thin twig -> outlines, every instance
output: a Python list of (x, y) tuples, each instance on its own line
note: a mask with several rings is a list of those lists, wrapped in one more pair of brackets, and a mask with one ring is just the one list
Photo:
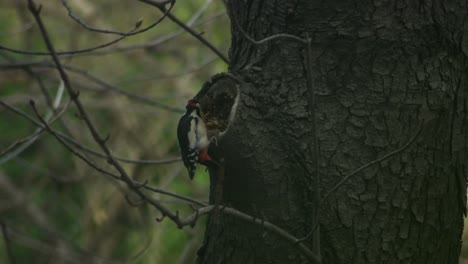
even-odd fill
[(167, 11), (167, 17), (182, 28), (193, 36), (210, 49), (216, 54), (227, 64), (229, 64), (229, 59), (218, 49), (211, 43), (200, 34), (195, 31), (190, 27), (188, 26), (167, 10), (164, 5), (161, 5), (160, 3), (150, 0), (138, 0), (140, 1), (148, 4), (158, 8), (161, 12), (166, 13)]
[[(123, 35), (109, 42), (104, 43), (93, 47), (77, 50), (67, 51), (59, 51), (55, 53), (58, 55), (74, 55), (84, 53), (88, 53), (92, 51), (107, 47), (112, 45), (122, 40), (127, 37), (127, 35)], [(0, 50), (3, 50), (8, 51), (13, 53), (29, 55), (46, 56), (52, 55), (48, 52), (31, 51), (16, 49), (3, 46), (0, 45)], [(135, 31), (140, 25), (141, 24), (137, 24), (130, 32)]]
[[(58, 52), (61, 57), (78, 56), (85, 56), (104, 55), (112, 53), (129, 51), (138, 49), (153, 48), (158, 46), (181, 35), (187, 30), (181, 29), (169, 34), (160, 37), (156, 39), (146, 43), (131, 44), (123, 46), (119, 46), (106, 49), (102, 49), (103, 47), (107, 47), (110, 42), (92, 48), (82, 49), (84, 50), (66, 51)], [(226, 14), (225, 11), (216, 13), (212, 16), (195, 23), (191, 23), (199, 12), (194, 15), (187, 24), (190, 27), (194, 27), (202, 25), (215, 19)], [(6, 47), (0, 45), (0, 50), (4, 49), (13, 53), (36, 55), (51, 55), (45, 52), (34, 52)], [(119, 41), (123, 39), (118, 38)], [(116, 42), (110, 44), (115, 44)]]
[[(163, 194), (169, 196), (188, 202), (201, 206), (204, 206), (209, 205), (207, 204), (209, 203), (194, 199), (190, 197), (171, 192), (161, 189), (147, 185), (145, 185), (141, 188), (157, 193)], [(140, 182), (136, 181), (133, 182), (136, 184), (141, 184)]]
[[(172, 40), (186, 32), (186, 31), (182, 29), (174, 32), (160, 37), (154, 40), (144, 43), (131, 44), (123, 46), (119, 46), (103, 50), (98, 50), (87, 53), (82, 55), (90, 56), (95, 55), (104, 55), (112, 53), (129, 51), (139, 49), (154, 48), (170, 40)], [(194, 28), (196, 26), (202, 25), (225, 14), (225, 12), (220, 12), (210, 17), (193, 24)], [(187, 25), (191, 26), (189, 21)]]
[(84, 70), (69, 66), (64, 66), (63, 68), (71, 72), (77, 73), (102, 86), (108, 91), (111, 91), (118, 94), (125, 96), (130, 99), (136, 100), (140, 102), (143, 102), (149, 105), (153, 106), (172, 112), (178, 113), (182, 113), (183, 109), (166, 105), (150, 98), (125, 91), (93, 75)]
[(163, 215), (168, 217), (179, 226), (179, 215), (173, 213), (167, 208), (143, 192), (137, 187), (117, 160), (113, 157), (109, 148), (107, 147), (105, 139), (101, 138), (90, 119), (81, 102), (78, 98), (78, 93), (72, 89), (72, 86), (66, 73), (62, 66), (53, 46), (40, 16), (40, 6), (38, 9), (33, 0), (28, 0), (28, 7), (35, 19), (39, 27), (45, 43), (56, 65), (61, 78), (63, 81), (71, 99), (77, 108), (81, 117), (84, 121), (93, 138), (108, 157), (108, 161), (120, 174), (119, 178), (123, 179), (131, 189), (143, 199), (160, 211)]
[(19, 34), (25, 32), (29, 30), (33, 27), (34, 23), (33, 22), (29, 22), (20, 28), (19, 29), (8, 32), (0, 32), (0, 37), (4, 38)]
[[(62, 0), (62, 2), (63, 6), (67, 9), (68, 13), (69, 16), (77, 23), (84, 28), (90, 31), (95, 32), (107, 34), (112, 34), (124, 36), (130, 36), (138, 34), (146, 31), (156, 26), (157, 25), (166, 18), (167, 14), (173, 9), (175, 2), (175, 0), (166, 1), (165, 3), (159, 3), (163, 6), (169, 3), (171, 5), (170, 6), (167, 10), (167, 12), (164, 12), (163, 16), (148, 26), (140, 30), (132, 32), (133, 31), (125, 32), (117, 31), (113, 30), (101, 29), (96, 28), (88, 25), (76, 16), (66, 0)], [(141, 20), (140, 20), (136, 22), (137, 25), (141, 25), (143, 21)]]
[[(59, 131), (53, 131), (58, 137), (75, 146), (81, 150), (102, 158), (107, 158), (107, 156), (97, 151), (85, 146), (77, 141), (71, 137)], [(168, 164), (178, 162), (181, 160), (180, 157), (174, 158), (170, 158), (158, 160), (136, 160), (118, 157), (113, 157), (116, 159), (123, 162), (137, 164), (151, 164), (155, 165), (162, 164)], [(0, 105), (21, 116), (27, 119), (33, 123), (37, 126), (44, 130), (47, 128), (43, 124), (32, 117), (23, 111), (17, 108), (12, 106), (1, 100), (0, 101)], [(63, 110), (59, 115), (63, 114)], [(52, 124), (53, 122), (49, 123)]]
[(220, 58), (213, 56), (205, 61), (194, 67), (195, 66), (190, 66), (180, 72), (170, 73), (155, 74), (149, 75), (139, 76), (129, 79), (124, 80), (117, 83), (116, 85), (121, 86), (128, 84), (134, 84), (138, 82), (153, 81), (151, 80), (160, 79), (171, 79), (180, 77), (200, 71), (200, 70), (216, 61), (216, 60)]
[[(49, 60), (46, 59), (42, 60), (38, 60), (26, 61), (7, 63), (0, 63), (0, 69), (5, 70), (18, 69), (22, 69), (25, 67), (35, 66), (40, 65), (47, 65), (51, 63), (51, 61)], [(3, 55), (5, 54), (1, 53), (3, 57)]]
[[(33, 134), (22, 139), (16, 141), (9, 146), (5, 149), (0, 152), (0, 165), (16, 157), (35, 142), (44, 131), (46, 129), (43, 127), (39, 127)], [(46, 117), (45, 121), (50, 125), (57, 121), (65, 113), (68, 108), (70, 100), (61, 111), (54, 117), (49, 121), (50, 117)], [(4, 102), (0, 100), (1, 105), (5, 106)]]
[[(79, 153), (73, 149), (65, 142), (63, 140), (54, 129), (51, 128), (40, 115), (37, 110), (35, 106), (34, 101), (31, 101), (30, 103), (36, 115), (39, 119), (42, 124), (45, 128), (50, 133), (63, 145), (73, 154), (82, 160), (97, 171), (109, 176), (115, 179), (125, 182), (123, 178), (104, 169), (98, 166), (84, 156)], [(206, 203), (181, 195), (160, 189), (155, 187), (149, 186), (146, 183), (142, 183), (135, 180), (131, 180), (132, 185), (139, 189), (139, 188), (143, 188), (154, 192), (170, 196), (195, 204), (202, 206), (206, 205)]]
[(39, 120), (48, 132), (56, 138), (62, 145), (66, 147), (68, 151), (78, 157), (93, 168), (98, 171), (102, 173), (112, 177), (115, 179), (120, 179), (120, 177), (119, 176), (99, 167), (99, 166), (95, 164), (74, 149), (69, 146), (64, 140), (60, 138), (57, 134), (47, 123), (42, 117), (35, 106), (35, 102), (31, 99), (30, 104)]
[[(183, 109), (181, 108), (170, 106), (159, 102), (155, 100), (148, 97), (128, 92), (97, 77), (91, 74), (85, 70), (78, 68), (72, 66), (62, 65), (62, 68), (66, 70), (80, 75), (98, 84), (104, 88), (104, 91), (115, 92), (113, 93), (119, 94), (133, 100), (144, 103), (148, 105), (160, 108), (165, 110), (176, 113), (183, 113)], [(56, 68), (55, 64), (45, 61), (33, 61), (29, 62), (24, 62), (8, 64), (0, 64), (0, 69), (15, 69), (19, 68), (21, 69), (29, 66), (33, 67), (37, 67)]]
[[(44, 254), (49, 254), (55, 257), (57, 261), (60, 261), (64, 263), (74, 263), (76, 264), (91, 263), (114, 264), (121, 263), (116, 261), (95, 255), (91, 252), (85, 252), (81, 249), (76, 252), (71, 249), (72, 247), (67, 245), (67, 247), (59, 250), (56, 244), (50, 244), (52, 243), (31, 238), (30, 236), (22, 234), (14, 230), (10, 227), (7, 227), (6, 230), (11, 240), (25, 248), (31, 249), (39, 253)], [(75, 246), (72, 248), (77, 248)]]
[[(38, 25), (47, 47), (52, 56), (60, 75), (71, 98), (78, 110), (81, 117), (85, 122), (93, 138), (108, 157), (108, 161), (119, 173), (118, 179), (122, 180), (137, 194), (144, 200), (151, 204), (162, 213), (162, 218), (168, 217), (181, 228), (185, 225), (192, 224), (201, 212), (205, 214), (213, 210), (213, 206), (205, 207), (196, 211), (196, 213), (183, 220), (179, 218), (178, 213), (173, 213), (168, 209), (141, 191), (140, 188), (144, 188), (146, 184), (138, 184), (130, 178), (126, 172), (119, 163), (113, 156), (104, 139), (101, 138), (86, 112), (78, 97), (78, 93), (72, 89), (68, 77), (59, 60), (40, 17), (40, 8), (38, 9), (32, 0), (28, 0), (28, 6)], [(243, 213), (231, 208), (223, 208), (222, 211), (230, 214), (236, 217), (256, 224), (260, 224), (269, 230), (296, 246), (312, 263), (320, 263), (320, 261), (314, 253), (309, 250), (306, 246), (301, 243), (297, 243), (298, 239), (279, 227), (274, 225), (267, 221), (261, 220)], [(35, 110), (39, 118), (41, 119), (40, 115)]]
[[(88, 159), (73, 149), (65, 142), (62, 140), (65, 140), (73, 144), (83, 150), (82, 148), (86, 149), (86, 148), (71, 138), (65, 135), (60, 132), (55, 130), (42, 121), (41, 122), (37, 121), (32, 117), (20, 110), (12, 106), (11, 106), (0, 100), (0, 105), (29, 120), (37, 126), (41, 128), (42, 130), (46, 129), (63, 145), (74, 155), (81, 159), (90, 166), (98, 171), (115, 179), (122, 180), (116, 175), (99, 167), (92, 162)], [(140, 182), (133, 180), (134, 185), (156, 193), (158, 193), (174, 197), (195, 204), (202, 206), (208, 205), (207, 203), (196, 200), (186, 196), (181, 195), (144, 184)], [(180, 161), (180, 158), (174, 158), (176, 159), (158, 160), (160, 161), (150, 160), (147, 161), (143, 160), (133, 161), (135, 160), (121, 159), (124, 161), (135, 163), (145, 162), (153, 164), (157, 163), (161, 164), (165, 163), (169, 163), (175, 161)], [(103, 157), (106, 155), (99, 153), (99, 156)], [(94, 151), (91, 150), (93, 154)], [(40, 118), (40, 114), (38, 117)]]
[[(116, 160), (131, 164), (135, 164), (156, 165), (169, 164), (176, 163), (181, 161), (181, 157), (163, 159), (157, 160), (138, 160), (118, 157), (114, 156)], [(76, 147), (83, 151), (98, 157), (107, 159), (106, 155), (102, 153), (85, 146), (82, 144), (65, 135), (61, 133), (57, 132), (58, 136), (62, 138)]]

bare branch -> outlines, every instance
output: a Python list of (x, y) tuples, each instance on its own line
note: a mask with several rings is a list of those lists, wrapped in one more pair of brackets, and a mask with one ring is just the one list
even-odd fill
[[(183, 113), (183, 109), (167, 105), (145, 96), (139, 95), (125, 91), (116, 86), (109, 83), (91, 74), (86, 71), (72, 66), (62, 65), (62, 68), (66, 70), (80, 75), (100, 85), (107, 91), (113, 92), (121, 95), (125, 96), (130, 99), (145, 103), (145, 104), (160, 108), (171, 112), (178, 113)], [(29, 62), (25, 62), (6, 64), (0, 64), (0, 69), (22, 69), (25, 67), (39, 67), (56, 68), (55, 64), (53, 64), (47, 61), (33, 61)]]
[[(153, 48), (158, 46), (170, 40), (172, 40), (186, 32), (186, 31), (182, 29), (172, 33), (162, 36), (154, 40), (145, 43), (131, 44), (123, 46), (119, 46), (111, 48), (104, 50), (98, 50), (87, 53), (82, 55), (103, 55), (117, 52), (121, 52), (139, 49), (149, 48)], [(210, 17), (193, 24), (194, 27), (204, 24), (223, 15), (227, 14), (223, 11), (216, 14)], [(191, 27), (190, 22), (195, 18), (195, 14), (187, 24)]]
[[(60, 258), (73, 255), (73, 258), (85, 258), (79, 263), (91, 263), (84, 259), (90, 259), (99, 258), (89, 251), (80, 248), (72, 243), (57, 230), (43, 210), (34, 203), (29, 196), (16, 187), (14, 183), (5, 175), (0, 170), (0, 189), (15, 206), (23, 206), (28, 220), (35, 224), (35, 226), (44, 230), (47, 235), (49, 241), (53, 239), (65, 246), (58, 249), (56, 243), (52, 248), (55, 250), (48, 252), (47, 250), (43, 251), (44, 247), (39, 246), (41, 245), (47, 247), (48, 243), (43, 243), (37, 240), (29, 240), (32, 241), (36, 241), (36, 245), (40, 247), (31, 247), (31, 248), (40, 252), (53, 254)], [(12, 223), (8, 226), (5, 225), (4, 230), (11, 240), (23, 246), (29, 247), (30, 243), (24, 243), (25, 241), (16, 236), (12, 228)], [(21, 236), (27, 240), (28, 236)]]
[[(115, 179), (122, 181), (125, 181), (118, 176), (97, 166), (91, 161), (73, 149), (67, 144), (62, 140), (64, 139), (69, 141), (76, 146), (82, 145), (71, 138), (53, 129), (45, 123), (36, 121), (35, 119), (22, 111), (16, 108), (11, 106), (0, 100), (0, 105), (2, 105), (8, 109), (26, 118), (35, 124), (43, 129), (47, 129), (53, 136), (73, 154), (82, 160), (90, 166), (98, 171)], [(142, 188), (153, 192), (162, 194), (166, 195), (195, 204), (202, 206), (208, 205), (204, 202), (203, 202), (178, 194), (147, 185), (137, 181), (132, 180), (133, 185), (137, 188)], [(178, 157), (177, 161), (181, 160)], [(156, 161), (149, 161), (152, 162), (158, 162)], [(37, 112), (37, 110), (34, 111)]]
[[(44, 130), (44, 126), (37, 129), (33, 134), (22, 139), (16, 141), (4, 150), (0, 152), (0, 165), (8, 161), (22, 153), (26, 149), (30, 146), (37, 140)], [(59, 89), (54, 104), (52, 105), (53, 109), (49, 112), (44, 121), (49, 125), (53, 124), (56, 121), (65, 113), (68, 108), (70, 102), (68, 102), (64, 108), (52, 118), (52, 112), (56, 110), (60, 104), (61, 96), (60, 87)], [(0, 100), (0, 104), (6, 107), (6, 104)]]
[[(111, 53), (128, 51), (137, 49), (152, 48), (162, 44), (179, 36), (183, 33), (188, 31), (182, 29), (161, 37), (152, 41), (146, 43), (136, 44), (132, 44), (124, 46), (118, 46), (113, 48), (102, 50), (101, 49), (112, 45), (122, 40), (128, 36), (123, 36), (116, 39), (110, 42), (107, 42), (94, 47), (87, 48), (79, 50), (69, 51), (65, 51), (57, 52), (57, 54), (64, 57), (82, 55), (86, 56), (110, 54)], [(37, 55), (39, 56), (50, 55), (48, 52), (30, 51), (11, 48), (0, 45), (0, 50), (8, 51), (14, 53), (29, 55)], [(206, 23), (214, 19), (226, 14), (224, 11), (216, 14), (197, 23), (193, 23), (194, 26), (198, 26)], [(196, 20), (198, 12), (190, 19), (187, 25), (190, 27), (195, 18)], [(40, 61), (36, 62), (26, 63), (28, 65), (32, 64), (37, 64), (46, 61)], [(3, 64), (1, 67), (5, 69), (8, 65)], [(17, 68), (21, 65), (16, 65)]]
[(7, 228), (6, 224), (2, 221), (0, 221), (0, 224), (2, 233), (4, 240), (5, 246), (6, 244), (6, 249), (8, 257), (10, 264), (16, 264), (16, 260), (13, 253), (10, 240), (9, 235), (7, 232)]
[(34, 111), (36, 115), (39, 119), (42, 124), (48, 132), (52, 134), (55, 138), (73, 154), (81, 159), (96, 170), (102, 173), (110, 176), (116, 179), (120, 179), (120, 177), (119, 176), (107, 171), (103, 169), (98, 166), (81, 154), (72, 148), (60, 137), (58, 135), (47, 123), (38, 112), (35, 106), (35, 102), (31, 99), (30, 104)]
[[(123, 32), (112, 30), (94, 28), (94, 27), (88, 25), (76, 16), (66, 0), (62, 0), (62, 4), (67, 10), (70, 17), (77, 23), (84, 28), (90, 31), (95, 32), (107, 34), (113, 34), (120, 35), (125, 37), (135, 35), (146, 31), (154, 27), (164, 20), (168, 14), (173, 8), (176, 0), (167, 1), (163, 3), (158, 3), (162, 6), (165, 6), (166, 4), (170, 4), (170, 7), (164, 12), (163, 16), (148, 26), (140, 30), (136, 31)], [(136, 22), (137, 27), (141, 25), (143, 21), (140, 20)]]
[(167, 10), (164, 6), (159, 3), (152, 0), (138, 0), (140, 1), (156, 7), (162, 12), (167, 14), (168, 18), (170, 19), (201, 42), (210, 49), (216, 54), (227, 64), (229, 64), (229, 59), (219, 50), (211, 43), (207, 40), (200, 34), (196, 32), (190, 27), (185, 24), (175, 16)]
[[(171, 192), (161, 189), (147, 185), (144, 185), (143, 188), (150, 191), (157, 193), (163, 194), (169, 196), (188, 202), (201, 206), (205, 206), (209, 204), (208, 203), (185, 196), (175, 193)], [(140, 182), (134, 181), (135, 184), (141, 184)]]
[(121, 89), (91, 74), (84, 70), (69, 66), (63, 66), (63, 68), (67, 70), (81, 75), (104, 87), (107, 91), (111, 91), (121, 95), (123, 95), (131, 99), (146, 103), (146, 104), (160, 108), (169, 111), (178, 113), (182, 113), (183, 109), (166, 105), (147, 97), (131, 93)]
[(213, 56), (214, 57), (210, 58), (196, 66), (189, 66), (185, 69), (179, 72), (171, 73), (154, 74), (142, 76), (137, 77), (118, 82), (117, 85), (122, 86), (120, 85), (131, 84), (135, 84), (136, 82), (140, 82), (149, 81), (157, 79), (171, 79), (194, 73), (200, 70), (216, 61), (216, 60), (220, 58)]
[[(267, 221), (248, 215), (237, 210), (229, 207), (221, 207), (220, 210), (222, 212), (230, 215), (242, 220), (258, 225), (267, 230), (277, 235), (283, 239), (287, 241), (299, 249), (302, 254), (312, 263), (320, 264), (321, 262), (317, 255), (311, 251), (295, 237), (285, 230)], [(199, 216), (207, 214), (213, 212), (216, 206), (211, 205), (204, 207), (198, 209), (193, 213), (181, 221), (181, 225), (193, 225), (197, 220)]]
[(68, 263), (74, 263), (78, 264), (87, 263), (100, 263), (111, 264), (120, 263), (122, 262), (115, 261), (105, 258), (92, 255), (90, 251), (85, 253), (81, 252), (76, 252), (72, 251), (69, 247), (64, 248), (57, 248), (56, 245), (52, 245), (46, 242), (34, 239), (28, 236), (18, 232), (10, 227), (6, 227), (5, 230), (6, 234), (9, 236), (11, 240), (25, 247), (36, 251), (40, 253), (53, 256)]
[[(74, 55), (84, 53), (88, 53), (92, 51), (107, 47), (112, 45), (122, 40), (128, 36), (124, 35), (116, 39), (109, 42), (92, 47), (78, 50), (68, 51), (61, 51), (55, 53), (58, 55)], [(52, 54), (48, 52), (41, 52), (33, 51), (21, 50), (7, 47), (3, 46), (0, 45), (0, 50), (3, 50), (15, 53), (29, 55), (48, 56)], [(136, 30), (140, 25), (138, 24), (129, 32), (132, 32)]]
[[(5, 70), (23, 69), (25, 67), (43, 65), (47, 65), (51, 63), (51, 61), (49, 60), (37, 60), (33, 61), (26, 61), (18, 62), (4, 63), (0, 63), (0, 69)], [(0, 54), (4, 55), (3, 53)]]
[[(106, 155), (85, 146), (69, 136), (59, 131), (54, 130), (49, 127), (49, 129), (53, 131), (56, 136), (73, 145), (81, 150), (102, 158), (107, 158)], [(124, 162), (136, 164), (151, 164), (155, 165), (160, 164), (168, 164), (178, 162), (182, 159), (180, 157), (174, 158), (170, 158), (158, 160), (136, 160), (124, 158), (114, 157), (116, 159)], [(40, 122), (35, 119), (23, 111), (4, 102), (4, 101), (0, 100), (0, 105), (21, 116), (27, 119), (44, 131), (47, 127)], [(59, 116), (63, 114), (64, 110), (62, 110), (59, 115)], [(3, 150), (2, 152), (8, 152), (7, 150)], [(48, 123), (51, 124), (54, 122), (56, 118), (52, 122)], [(68, 146), (68, 144), (65, 145)]]
[(61, 78), (63, 81), (71, 99), (77, 108), (80, 115), (86, 124), (93, 138), (108, 157), (108, 161), (120, 174), (116, 179), (121, 179), (137, 194), (144, 200), (160, 211), (163, 215), (168, 217), (180, 227), (179, 221), (180, 222), (178, 214), (174, 214), (167, 208), (157, 201), (140, 190), (140, 188), (136, 186), (134, 182), (129, 176), (120, 164), (112, 155), (110, 149), (108, 148), (104, 139), (100, 137), (78, 97), (79, 94), (73, 90), (68, 77), (60, 62), (60, 61), (51, 42), (45, 27), (40, 16), (40, 7), (37, 8), (33, 0), (28, 0), (28, 7), (35, 19), (39, 27), (45, 43), (53, 59)]
[[(42, 123), (51, 134), (63, 145), (73, 154), (81, 159), (90, 166), (96, 170), (115, 179), (128, 183), (126, 179), (120, 176), (114, 174), (101, 168), (85, 157), (70, 147), (63, 140), (56, 132), (56, 131), (51, 128), (42, 118), (35, 107), (33, 101), (31, 101), (31, 106), (33, 107), (34, 111)], [(129, 179), (133, 187), (137, 190), (141, 188), (149, 190), (154, 192), (163, 194), (177, 198), (186, 201), (199, 205), (206, 205), (206, 203), (198, 201), (189, 197), (188, 197), (167, 191), (154, 187), (148, 186), (147, 182), (143, 183), (133, 180), (129, 177)]]

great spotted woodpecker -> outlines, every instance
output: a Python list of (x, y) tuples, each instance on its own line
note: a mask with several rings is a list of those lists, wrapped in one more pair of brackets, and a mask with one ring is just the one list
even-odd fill
[(210, 142), (208, 138), (205, 124), (201, 117), (200, 108), (200, 104), (195, 100), (193, 99), (188, 101), (186, 108), (186, 113), (180, 118), (177, 130), (178, 141), (179, 143), (182, 159), (191, 179), (193, 179), (196, 168), (196, 162), (203, 164), (205, 164), (211, 160), (211, 158), (208, 154), (208, 149)]

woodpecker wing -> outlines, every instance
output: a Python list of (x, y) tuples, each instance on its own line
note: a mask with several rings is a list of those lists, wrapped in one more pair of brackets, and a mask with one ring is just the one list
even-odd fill
[(178, 140), (181, 154), (184, 164), (188, 171), (190, 179), (193, 179), (195, 172), (196, 168), (195, 163), (198, 157), (198, 152), (195, 145), (196, 137), (196, 133), (195, 129), (197, 120), (190, 115), (186, 114), (180, 118), (177, 130)]

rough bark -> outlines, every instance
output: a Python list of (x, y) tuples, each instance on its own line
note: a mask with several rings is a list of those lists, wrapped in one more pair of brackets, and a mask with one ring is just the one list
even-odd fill
[[(465, 180), (468, 143), (467, 118), (468, 42), (467, 1), (282, 1), (252, 0), (248, 1), (229, 1), (228, 8), (232, 23), (231, 71), (246, 82), (241, 87), (241, 96), (235, 123), (223, 143), (225, 162), (222, 203), (276, 224), (299, 238), (311, 231), (313, 214), (314, 176), (311, 161), (313, 157), (312, 127), (309, 109), (304, 45), (287, 39), (277, 39), (261, 45), (255, 45), (248, 41), (238, 29), (234, 19), (253, 38), (258, 40), (280, 33), (312, 38), (314, 67), (311, 73), (317, 100), (316, 110), (320, 155), (321, 193), (327, 193), (345, 174), (403, 145), (422, 127), (421, 133), (409, 148), (391, 159), (372, 166), (352, 178), (337, 190), (320, 208), (322, 263), (458, 263), (465, 204)], [(199, 252), (198, 263), (307, 263), (300, 253), (291, 245), (260, 228), (220, 213), (209, 219), (204, 244)], [(304, 242), (312, 249), (311, 240)]]

